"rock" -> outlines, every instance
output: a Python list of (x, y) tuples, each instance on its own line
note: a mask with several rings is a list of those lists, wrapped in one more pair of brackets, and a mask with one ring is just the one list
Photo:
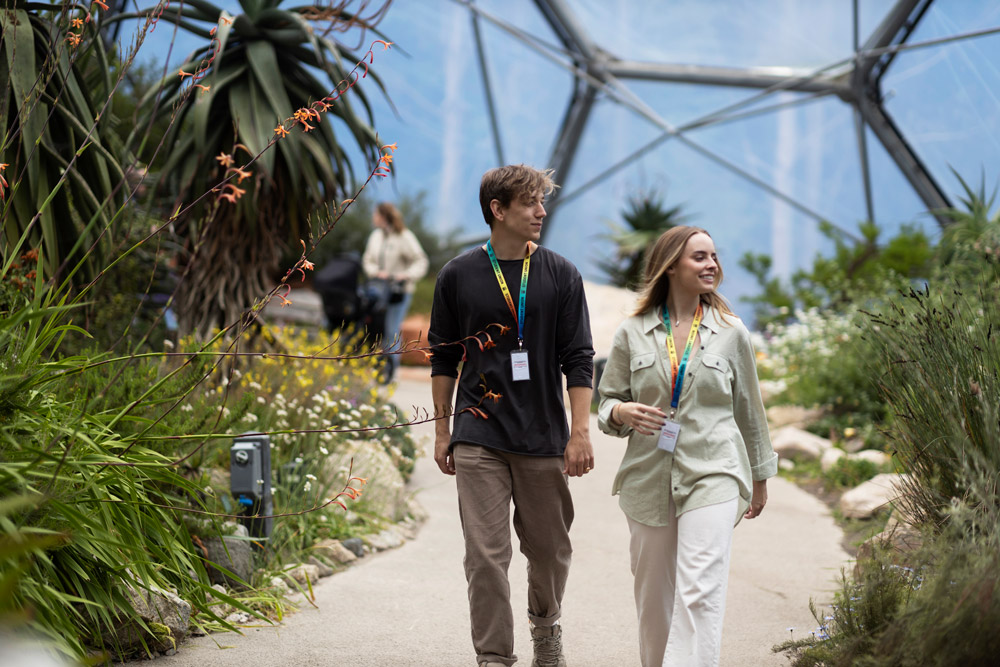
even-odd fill
[(169, 657), (177, 654), (177, 650), (172, 648), (163, 652), (162, 655)]
[(864, 440), (860, 438), (849, 438), (844, 441), (842, 445), (843, 449), (849, 453), (855, 453), (861, 451), (865, 446)]
[(872, 517), (880, 508), (887, 507), (889, 503), (900, 495), (898, 485), (904, 476), (897, 474), (884, 473), (880, 474), (845, 493), (840, 498), (839, 507), (844, 517), (862, 519)]
[(828, 472), (834, 467), (839, 460), (847, 456), (846, 452), (841, 449), (835, 447), (831, 447), (823, 452), (820, 459), (821, 468), (823, 472)]
[(122, 624), (115, 628), (112, 635), (105, 636), (106, 642), (119, 644), (123, 653), (127, 655), (143, 649), (143, 639), (149, 649), (160, 652), (176, 648), (176, 644), (187, 635), (191, 612), (191, 605), (173, 593), (152, 585), (148, 590), (137, 584), (126, 583), (125, 594), (130, 606), (152, 632), (152, 637), (135, 622), (123, 620)]
[(408, 518), (396, 525), (396, 529), (404, 539), (409, 540), (416, 539), (419, 528), (419, 524), (410, 518)]
[(366, 440), (350, 440), (327, 458), (329, 468), (328, 477), (335, 484), (348, 481), (347, 473), (350, 469), (352, 475), (368, 479), (363, 491), (367, 512), (383, 516), (392, 521), (404, 519), (408, 508), (409, 492), (406, 487), (405, 480), (389, 454), (378, 440), (364, 439)]
[[(357, 552), (349, 548), (344, 544), (337, 540), (331, 539), (326, 539), (316, 544), (312, 548), (317, 554), (330, 560), (330, 561), (342, 564), (347, 564), (352, 562), (358, 558)], [(360, 539), (358, 543), (360, 546)]]
[(850, 455), (848, 456), (853, 460), (862, 460), (871, 462), (880, 468), (887, 465), (890, 460), (889, 455), (884, 452), (878, 450), (866, 449)]
[(317, 566), (310, 564), (297, 564), (284, 571), (285, 575), (302, 586), (306, 586), (310, 583), (319, 580), (319, 570)]
[(236, 611), (226, 616), (225, 621), (233, 625), (248, 624), (254, 619), (250, 614), (242, 611)]
[(399, 547), (404, 543), (404, 540), (398, 532), (392, 528), (388, 528), (377, 534), (368, 535), (363, 539), (373, 551), (382, 551)]
[(270, 586), (276, 589), (282, 594), (286, 594), (290, 592), (289, 586), (282, 577), (275, 576), (270, 579)]
[[(921, 548), (923, 544), (923, 537), (918, 528), (897, 519), (898, 512), (894, 510), (882, 532), (867, 540), (859, 546), (857, 557), (859, 563), (874, 556), (877, 549), (882, 551), (890, 562), (903, 567), (908, 565), (913, 561), (911, 555)], [(855, 572), (857, 573), (860, 566), (856, 565)]]
[(801, 406), (789, 405), (777, 405), (769, 407), (766, 412), (767, 418), (773, 429), (779, 429), (789, 425), (801, 429), (816, 421), (823, 416), (823, 410), (819, 408), (806, 408)]
[(319, 577), (323, 578), (328, 577), (334, 574), (334, 569), (314, 556), (309, 556), (309, 563), (317, 568)]
[(804, 460), (818, 460), (824, 451), (830, 448), (833, 444), (829, 440), (792, 426), (787, 426), (778, 430), (772, 434), (772, 444), (775, 452), (782, 458), (798, 458)]
[(427, 520), (429, 516), (426, 510), (418, 500), (414, 497), (410, 497), (407, 502), (407, 514), (417, 522), (421, 523)]
[[(206, 567), (210, 580), (214, 584), (224, 584), (234, 588), (244, 588), (249, 581), (253, 570), (252, 563), (252, 542), (245, 538), (246, 534), (246, 527), (239, 525), (235, 534), (222, 537), (212, 537), (202, 540), (206, 550)], [(224, 573), (221, 569), (211, 566), (215, 564), (227, 570), (232, 574)]]
[(342, 545), (351, 552), (358, 558), (365, 556), (363, 541), (359, 538), (351, 538), (342, 541)]
[(789, 471), (795, 469), (795, 463), (789, 459), (781, 458), (778, 463), (778, 467), (783, 470)]

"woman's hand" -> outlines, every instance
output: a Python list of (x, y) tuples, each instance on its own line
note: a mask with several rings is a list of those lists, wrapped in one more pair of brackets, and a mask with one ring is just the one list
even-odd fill
[(635, 402), (624, 402), (615, 405), (611, 412), (612, 420), (630, 427), (641, 434), (652, 435), (659, 432), (666, 420), (666, 415), (660, 408)]
[(760, 515), (767, 501), (767, 480), (753, 481), (752, 498), (750, 507), (744, 515), (745, 519), (752, 519)]

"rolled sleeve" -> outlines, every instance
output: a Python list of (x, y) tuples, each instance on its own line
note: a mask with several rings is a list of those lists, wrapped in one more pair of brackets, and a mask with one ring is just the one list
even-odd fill
[(778, 458), (773, 449), (769, 434), (766, 416), (760, 390), (755, 361), (755, 353), (748, 331), (741, 325), (737, 340), (738, 350), (735, 359), (734, 416), (745, 443), (753, 480), (758, 481), (767, 479), (776, 475)]
[(631, 389), (629, 360), (630, 356), (627, 335), (621, 327), (616, 331), (613, 341), (610, 354), (606, 363), (599, 386), (599, 393), (601, 398), (598, 411), (598, 426), (601, 431), (610, 435), (621, 437), (629, 436), (634, 429), (624, 424), (616, 427), (611, 424), (611, 414), (614, 406), (632, 400)]

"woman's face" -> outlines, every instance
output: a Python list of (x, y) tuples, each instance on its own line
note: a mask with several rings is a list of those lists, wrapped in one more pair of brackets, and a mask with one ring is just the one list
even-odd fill
[(678, 289), (688, 293), (697, 294), (709, 293), (715, 289), (718, 278), (718, 272), (719, 268), (714, 243), (709, 235), (699, 232), (688, 239), (679, 259), (667, 271), (670, 278), (670, 290)]
[(373, 214), (372, 221), (373, 227), (379, 229), (385, 229), (387, 226), (385, 219), (379, 212), (375, 211)]

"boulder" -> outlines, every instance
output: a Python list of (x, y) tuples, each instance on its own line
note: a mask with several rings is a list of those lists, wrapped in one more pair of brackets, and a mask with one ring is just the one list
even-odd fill
[(310, 556), (308, 560), (309, 563), (317, 568), (319, 577), (323, 578), (328, 577), (334, 574), (334, 569), (314, 556)]
[(881, 468), (890, 462), (890, 458), (888, 454), (883, 451), (868, 449), (849, 455), (849, 459), (868, 461)]
[[(900, 513), (894, 509), (883, 531), (862, 543), (859, 547), (857, 557), (858, 562), (872, 557), (880, 549), (890, 562), (902, 567), (906, 567), (912, 563), (911, 555), (921, 548), (923, 544), (923, 537), (919, 529), (899, 519)], [(859, 566), (855, 565), (856, 574)]]
[(782, 470), (789, 471), (794, 470), (795, 464), (792, 460), (784, 458), (780, 458), (778, 462), (778, 467)]
[[(367, 482), (362, 490), (367, 510), (393, 521), (401, 520), (407, 513), (409, 496), (403, 476), (382, 444), (376, 440), (350, 440), (327, 458), (327, 465), (330, 466), (328, 478), (338, 485), (347, 482), (347, 471), (351, 470), (352, 476), (366, 478)], [(351, 501), (346, 501), (349, 507)]]
[(405, 542), (403, 538), (394, 528), (388, 528), (378, 533), (365, 536), (364, 541), (373, 551), (382, 551), (399, 547)]
[(772, 444), (775, 452), (782, 458), (798, 458), (804, 460), (818, 460), (824, 451), (832, 447), (831, 441), (793, 426), (786, 426), (772, 433)]
[(343, 546), (353, 553), (358, 558), (365, 556), (364, 544), (360, 538), (350, 538), (342, 542)]
[(349, 549), (339, 541), (334, 539), (325, 539), (312, 547), (313, 551), (319, 555), (335, 563), (346, 564), (350, 563), (357, 559), (356, 553)]
[(888, 506), (890, 502), (900, 495), (899, 486), (903, 476), (898, 474), (882, 473), (845, 493), (840, 498), (839, 507), (844, 517), (864, 519), (872, 516), (880, 509)]
[(125, 594), (131, 607), (153, 633), (152, 637), (136, 623), (130, 620), (121, 619), (121, 624), (105, 635), (105, 643), (120, 646), (123, 655), (132, 655), (143, 650), (143, 639), (150, 650), (163, 651), (175, 648), (178, 642), (187, 635), (191, 612), (191, 605), (173, 593), (152, 585), (147, 589), (135, 584), (126, 583)]
[[(205, 548), (206, 569), (212, 583), (227, 585), (232, 588), (243, 588), (250, 579), (253, 571), (252, 566), (252, 542), (246, 538), (248, 534), (245, 526), (237, 524), (234, 534), (221, 537), (212, 537), (201, 540)], [(232, 574), (228, 574), (213, 565), (217, 565), (227, 570)]]
[(301, 586), (306, 586), (313, 582), (318, 581), (319, 577), (319, 570), (317, 566), (312, 564), (297, 564), (290, 567), (284, 571), (285, 576), (289, 578)]
[(792, 426), (802, 429), (816, 421), (823, 416), (823, 410), (819, 408), (806, 408), (801, 406), (789, 405), (774, 405), (767, 409), (766, 413), (768, 421), (773, 429), (778, 429), (788, 426)]
[(835, 447), (831, 447), (823, 452), (820, 459), (821, 468), (823, 472), (827, 472), (833, 468), (839, 460), (848, 455), (843, 450)]

